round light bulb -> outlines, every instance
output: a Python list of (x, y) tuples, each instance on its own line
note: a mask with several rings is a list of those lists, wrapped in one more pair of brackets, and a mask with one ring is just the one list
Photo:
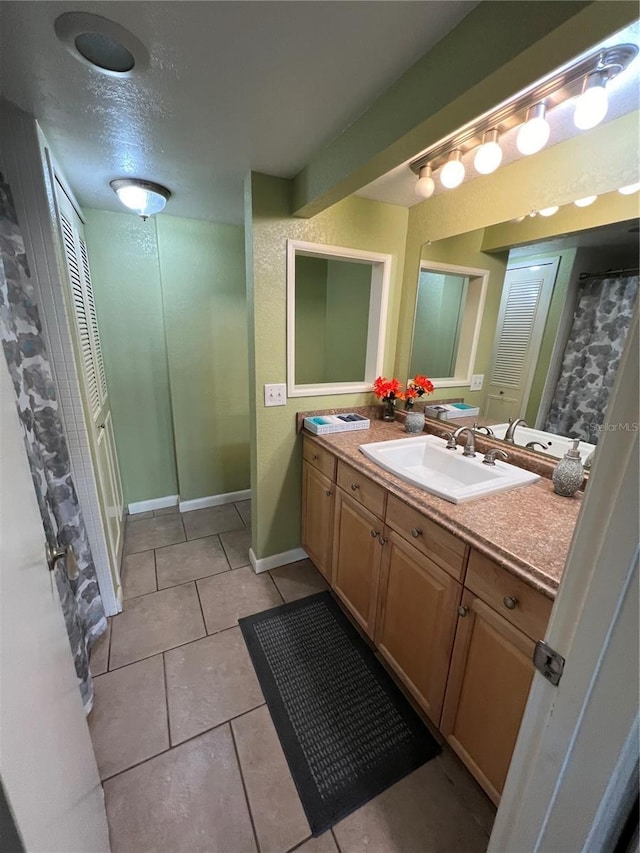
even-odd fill
[(546, 217), (549, 217), (555, 214), (559, 209), (559, 205), (554, 205), (556, 206), (551, 206), (547, 208), (542, 209), (538, 211), (539, 214)]
[(597, 198), (597, 195), (592, 195), (576, 200), (575, 200), (574, 204), (579, 207), (587, 207), (594, 203)]
[(421, 167), (419, 177), (415, 187), (415, 194), (426, 199), (431, 197), (433, 195), (435, 188), (435, 183), (432, 177), (432, 170), (430, 165)]
[(465, 175), (465, 168), (461, 160), (461, 154), (460, 150), (455, 150), (450, 154), (450, 158), (441, 170), (440, 177), (441, 182), (444, 187), (450, 189), (456, 188), (463, 182)]
[(618, 192), (624, 195), (630, 195), (640, 190), (640, 183), (635, 183), (619, 188)]
[(498, 143), (498, 133), (495, 129), (484, 134), (483, 138), (483, 142), (477, 150), (474, 159), (474, 168), (481, 174), (489, 174), (495, 171), (500, 165), (503, 155), (502, 149)]
[(608, 108), (608, 96), (605, 88), (607, 79), (603, 73), (598, 72), (589, 76), (585, 81), (581, 95), (577, 98), (574, 115), (574, 125), (581, 130), (587, 130), (596, 126), (605, 118)]
[(527, 113), (527, 117), (525, 122), (519, 129), (516, 139), (516, 146), (521, 154), (528, 156), (538, 152), (545, 146), (549, 138), (551, 129), (545, 117), (546, 109), (544, 103), (539, 103), (530, 109)]

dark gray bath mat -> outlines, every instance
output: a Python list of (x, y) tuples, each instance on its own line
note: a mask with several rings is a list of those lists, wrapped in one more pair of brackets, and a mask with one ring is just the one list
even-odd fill
[(318, 835), (397, 781), (438, 754), (439, 746), (329, 593), (324, 592), (241, 619), (239, 623), (313, 834)]

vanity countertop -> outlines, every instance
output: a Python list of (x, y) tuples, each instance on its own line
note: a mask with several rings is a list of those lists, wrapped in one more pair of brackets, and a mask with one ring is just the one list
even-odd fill
[(387, 423), (378, 420), (371, 422), (371, 429), (318, 436), (304, 431), (304, 437), (326, 448), (338, 458), (360, 471), (408, 504), (550, 598), (555, 598), (572, 538), (582, 498), (581, 493), (570, 499), (555, 494), (550, 480), (543, 478), (535, 483), (506, 492), (459, 504), (450, 503), (409, 484), (380, 468), (359, 451), (360, 444), (408, 437), (401, 422)]

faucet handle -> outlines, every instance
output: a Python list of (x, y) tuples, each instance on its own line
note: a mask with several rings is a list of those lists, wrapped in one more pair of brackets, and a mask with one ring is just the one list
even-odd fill
[(484, 425), (480, 426), (477, 422), (474, 422), (473, 427), (474, 431), (478, 432), (485, 431), (486, 435), (493, 436), (494, 434), (493, 430), (489, 427)]
[(447, 439), (447, 444), (445, 449), (452, 450), (457, 450), (457, 443), (456, 439), (452, 433), (447, 431), (447, 432), (442, 433), (442, 438)]
[(505, 461), (509, 458), (508, 454), (504, 451), (498, 448), (490, 449), (484, 456), (483, 461), (484, 464), (495, 465), (495, 459), (498, 455)]

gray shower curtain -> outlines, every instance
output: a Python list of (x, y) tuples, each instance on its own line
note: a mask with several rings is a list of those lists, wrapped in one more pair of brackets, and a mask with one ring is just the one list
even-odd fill
[(41, 331), (41, 326), (23, 240), (17, 219), (10, 188), (0, 174), (0, 338), (15, 390), (17, 410), (24, 432), (25, 446), (47, 541), (53, 546), (67, 546), (72, 549), (79, 569), (77, 580), (69, 580), (63, 560), (58, 561), (54, 574), (64, 616), (84, 707), (88, 714), (93, 702), (93, 690), (88, 661), (88, 652), (92, 644), (106, 629), (106, 618), (98, 588), (94, 564), (71, 473), (67, 445), (59, 413), (52, 373)]
[(609, 396), (614, 383), (638, 294), (638, 274), (615, 277), (600, 277), (586, 280), (581, 287), (571, 330), (563, 358), (562, 367), (544, 428), (550, 432), (597, 444), (607, 407)]

